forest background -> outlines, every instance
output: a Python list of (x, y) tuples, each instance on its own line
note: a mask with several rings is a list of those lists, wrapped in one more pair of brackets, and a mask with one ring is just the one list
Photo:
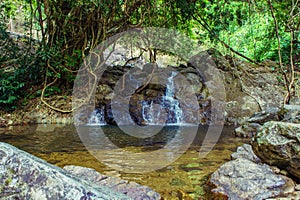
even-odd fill
[[(215, 48), (223, 54), (245, 60), (256, 65), (264, 65), (278, 74), (278, 80), (284, 84), (286, 89), (286, 96), (283, 102), (288, 104), (295, 92), (294, 85), (300, 73), (299, 65), (300, 61), (300, 0), (294, 0), (163, 0), (27, 0), (5, 0), (0, 2), (0, 104), (1, 110), (11, 111), (26, 105), (32, 99), (38, 98), (47, 105), (46, 98), (54, 95), (67, 96), (72, 94), (73, 83), (81, 63), (91, 50), (103, 41), (116, 34), (133, 28), (152, 27), (159, 27), (179, 30), (206, 48)], [(146, 51), (154, 51), (150, 49)]]

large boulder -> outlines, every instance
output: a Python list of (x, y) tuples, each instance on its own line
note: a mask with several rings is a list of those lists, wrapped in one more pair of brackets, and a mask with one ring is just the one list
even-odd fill
[(292, 197), (300, 195), (295, 189), (295, 185), (293, 181), (289, 178), (281, 175), (276, 174), (268, 165), (261, 163), (261, 161), (254, 153), (251, 146), (247, 144), (245, 144), (240, 147), (238, 147), (237, 152), (233, 153), (231, 156), (233, 160), (226, 163), (221, 166), (217, 171), (212, 174), (210, 179), (210, 183), (213, 187), (211, 196), (215, 199), (230, 199), (234, 200), (251, 199), (258, 200), (270, 198), (285, 197)]
[(0, 195), (1, 199), (34, 199), (38, 200), (53, 199), (105, 199), (109, 200), (114, 199), (118, 200), (121, 199), (130, 199), (129, 197), (121, 193), (119, 193), (107, 187), (97, 185), (87, 180), (78, 177), (58, 167), (52, 165), (36, 157), (5, 143), (0, 143)]
[(243, 158), (238, 158), (222, 165), (217, 171), (212, 174), (210, 181), (216, 188), (211, 191), (213, 192), (222, 194), (230, 199), (234, 200), (249, 199), (264, 199), (279, 196), (282, 192), (285, 184), (285, 180), (281, 177), (273, 172), (269, 166), (255, 163), (247, 159)]
[(64, 169), (79, 177), (97, 184), (97, 185), (107, 187), (117, 192), (125, 194), (131, 198), (131, 199), (138, 200), (145, 200), (143, 199), (152, 200), (160, 200), (161, 198), (160, 194), (154, 191), (150, 188), (146, 186), (143, 186), (134, 182), (129, 181), (119, 178), (115, 177), (111, 177), (101, 174), (95, 170), (93, 169), (84, 167), (69, 165), (70, 166), (65, 166)]
[(271, 165), (275, 165), (280, 168), (285, 169), (291, 174), (296, 177), (300, 179), (300, 124), (281, 122), (270, 121), (270, 122), (265, 123), (258, 133), (253, 137), (252, 145), (256, 154), (265, 162)]

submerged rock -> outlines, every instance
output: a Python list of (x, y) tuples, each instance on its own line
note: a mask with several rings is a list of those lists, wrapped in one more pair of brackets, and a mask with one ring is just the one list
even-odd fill
[(64, 169), (79, 177), (92, 182), (98, 185), (99, 186), (104, 186), (110, 188), (115, 191), (121, 193), (125, 194), (131, 198), (135, 200), (145, 200), (143, 199), (152, 200), (159, 200), (161, 199), (161, 195), (154, 191), (150, 188), (146, 186), (143, 186), (134, 182), (130, 182), (126, 180), (124, 180), (120, 178), (111, 177), (101, 174), (95, 170), (90, 168), (83, 167), (70, 165), (71, 166), (65, 166)]
[(275, 165), (282, 169), (286, 170), (292, 175), (300, 179), (300, 124), (281, 122), (270, 121), (264, 124), (263, 126), (253, 139), (252, 145), (256, 154), (265, 162), (271, 165)]
[(5, 143), (0, 143), (0, 195), (1, 199), (36, 199), (40, 200), (49, 199), (84, 199), (88, 200), (95, 199), (105, 199), (110, 200), (114, 199), (118, 200), (121, 199), (130, 199), (129, 197), (121, 193), (119, 193), (107, 187), (97, 185), (87, 180), (82, 179), (58, 167), (52, 165), (36, 157)]

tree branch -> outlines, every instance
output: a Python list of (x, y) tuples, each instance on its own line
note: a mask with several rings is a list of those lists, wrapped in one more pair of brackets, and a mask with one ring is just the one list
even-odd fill
[(285, 71), (284, 72), (284, 67), (282, 62), (281, 51), (281, 44), (280, 40), (279, 31), (277, 20), (275, 16), (273, 6), (270, 0), (267, 0), (267, 1), (269, 5), (272, 17), (274, 21), (274, 23), (276, 35), (278, 46), (277, 44), (278, 50), (277, 48), (278, 52), (279, 65), (283, 76), (285, 81), (285, 85), (287, 90), (286, 98), (284, 100), (284, 104), (288, 104), (289, 103), (289, 99), (291, 95), (290, 92), (289, 84), (290, 84)]

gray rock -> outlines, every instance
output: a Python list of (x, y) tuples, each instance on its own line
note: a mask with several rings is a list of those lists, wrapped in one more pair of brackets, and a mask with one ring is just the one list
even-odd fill
[(103, 186), (99, 186), (88, 181), (77, 177), (66, 171), (58, 167), (52, 165), (36, 157), (5, 143), (0, 143), (0, 195), (1, 199), (34, 199), (38, 200), (53, 199), (76, 199), (80, 200), (103, 199), (111, 200), (114, 199), (118, 200), (121, 199), (130, 199), (129, 197)]
[(237, 200), (248, 199), (259, 200), (274, 197), (281, 195), (284, 189), (285, 185), (285, 180), (281, 176), (274, 174), (270, 167), (264, 164), (258, 164), (244, 158), (237, 158), (237, 159), (226, 163), (221, 166), (217, 171), (212, 174), (210, 181), (216, 188), (212, 190), (213, 193), (220, 194), (227, 196), (231, 200)]
[(261, 161), (254, 153), (252, 149), (252, 146), (248, 144), (244, 144), (236, 149), (238, 150), (232, 154), (231, 153), (231, 157), (232, 159), (243, 158), (247, 159), (256, 163), (260, 163)]
[(263, 161), (271, 165), (275, 165), (282, 169), (286, 170), (295, 177), (300, 178), (300, 124), (280, 122), (271, 121), (264, 124), (263, 126), (253, 139), (252, 144), (255, 154), (259, 156)]
[(283, 114), (283, 118), (282, 121), (286, 122), (295, 123), (300, 123), (300, 106), (298, 105), (285, 105), (283, 109), (282, 110)]
[(279, 121), (279, 117), (278, 114), (280, 110), (279, 108), (273, 107), (275, 108), (270, 108), (256, 113), (246, 121), (249, 123), (257, 123), (262, 125), (263, 124), (266, 122), (271, 121)]
[(64, 169), (70, 172), (75, 175), (92, 182), (100, 186), (104, 186), (116, 191), (117, 192), (125, 194), (131, 198), (137, 200), (142, 200), (146, 199), (151, 200), (157, 200), (161, 199), (161, 196), (150, 188), (146, 186), (143, 186), (134, 182), (130, 182), (119, 178), (111, 177), (101, 174), (95, 170), (94, 169), (76, 166), (71, 165), (69, 166), (65, 166)]
[(251, 138), (256, 134), (259, 129), (260, 129), (261, 125), (257, 123), (248, 123), (250, 124), (245, 124), (240, 126), (237, 128), (236, 128), (234, 132), (235, 136), (240, 137)]

